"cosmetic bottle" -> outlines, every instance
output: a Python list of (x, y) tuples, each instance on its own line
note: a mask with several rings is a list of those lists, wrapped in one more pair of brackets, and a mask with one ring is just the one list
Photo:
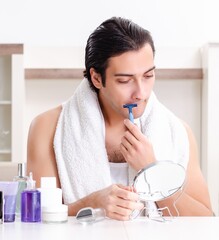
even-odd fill
[(21, 209), (21, 192), (22, 192), (27, 188), (27, 184), (28, 178), (26, 175), (26, 164), (24, 163), (19, 163), (18, 166), (18, 175), (13, 178), (13, 182), (14, 181), (18, 182), (18, 190), (16, 198), (16, 217), (20, 217)]
[(4, 210), (3, 208), (4, 214), (3, 219), (4, 217), (4, 222), (14, 222), (15, 220), (15, 214), (16, 202), (16, 198), (18, 187), (18, 182), (8, 181), (0, 181), (0, 191), (3, 193), (4, 197), (3, 201), (4, 205)]
[(61, 189), (56, 187), (56, 178), (54, 177), (42, 177), (41, 180), (41, 188), (37, 189), (41, 192), (41, 197), (42, 217), (42, 221), (45, 223), (63, 223), (67, 222), (68, 216), (68, 209), (67, 205), (62, 204), (62, 191)]
[(0, 191), (0, 223), (1, 225), (4, 221), (4, 200), (3, 191)]
[(32, 173), (30, 173), (29, 178), (27, 182), (27, 189), (22, 192), (21, 195), (21, 221), (24, 222), (41, 222), (41, 192), (36, 189), (35, 188), (35, 182), (33, 179)]

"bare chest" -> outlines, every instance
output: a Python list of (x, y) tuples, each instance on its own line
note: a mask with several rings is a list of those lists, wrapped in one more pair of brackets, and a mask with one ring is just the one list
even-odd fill
[(123, 137), (124, 133), (120, 133), (113, 131), (112, 132), (108, 131), (107, 133), (106, 131), (106, 136), (105, 141), (108, 158), (109, 162), (118, 163), (126, 162), (120, 150), (121, 138)]

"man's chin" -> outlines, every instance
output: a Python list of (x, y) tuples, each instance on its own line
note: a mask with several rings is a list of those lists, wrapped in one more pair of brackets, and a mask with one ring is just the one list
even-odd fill
[(140, 118), (143, 114), (145, 110), (146, 106), (146, 104), (143, 105), (143, 103), (140, 107), (139, 105), (140, 109), (138, 109), (138, 111), (136, 107), (136, 111), (134, 109), (133, 112), (134, 118)]

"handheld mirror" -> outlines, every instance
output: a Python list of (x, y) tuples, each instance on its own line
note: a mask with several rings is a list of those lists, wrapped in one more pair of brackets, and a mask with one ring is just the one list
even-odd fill
[(172, 195), (182, 188), (185, 180), (185, 175), (186, 175), (184, 167), (178, 164), (168, 161), (161, 161), (149, 165), (149, 166), (141, 170), (137, 174), (134, 179), (133, 186), (139, 195), (140, 200), (145, 201), (159, 201), (164, 199)]

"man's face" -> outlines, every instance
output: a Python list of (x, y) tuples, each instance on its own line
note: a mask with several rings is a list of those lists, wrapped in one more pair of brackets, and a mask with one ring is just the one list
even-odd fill
[(138, 106), (133, 109), (134, 118), (139, 118), (143, 113), (147, 103), (149, 97), (153, 88), (154, 83), (155, 79), (154, 66), (154, 59), (153, 52), (150, 45), (146, 44), (144, 47), (137, 51), (131, 51), (127, 52), (115, 57), (110, 58), (106, 72), (106, 82), (105, 87), (102, 86), (99, 91), (99, 98), (102, 109), (104, 114), (108, 115), (108, 117), (115, 115), (124, 118), (128, 118), (128, 109), (124, 109), (123, 106), (124, 104), (137, 103)]

